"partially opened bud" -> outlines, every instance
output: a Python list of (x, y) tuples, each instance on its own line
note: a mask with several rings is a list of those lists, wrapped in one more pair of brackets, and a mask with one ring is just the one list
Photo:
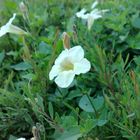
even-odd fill
[(39, 133), (36, 127), (34, 126), (33, 126), (32, 130), (33, 136), (34, 137), (30, 139), (32, 140), (40, 140), (39, 135)]
[(93, 19), (92, 15), (89, 15), (88, 19), (87, 20), (88, 30), (90, 31), (91, 28), (94, 22), (94, 17)]
[(33, 136), (36, 137), (37, 135), (37, 128), (34, 126), (33, 125), (32, 130)]
[(65, 31), (62, 36), (63, 44), (63, 45), (65, 49), (70, 49), (70, 37), (69, 36)]
[(28, 11), (27, 6), (23, 3), (25, 2), (21, 2), (19, 5), (20, 10), (22, 13), (24, 19), (27, 20), (28, 20)]
[(12, 33), (20, 35), (27, 35), (29, 34), (20, 28), (16, 26), (11, 24), (9, 27), (9, 33)]
[(23, 12), (23, 13), (27, 12), (27, 8), (25, 4), (23, 3), (25, 2), (21, 2), (19, 5), (21, 12)]
[(76, 25), (73, 25), (73, 34), (72, 38), (73, 36), (73, 41), (78, 43), (78, 39), (77, 34)]

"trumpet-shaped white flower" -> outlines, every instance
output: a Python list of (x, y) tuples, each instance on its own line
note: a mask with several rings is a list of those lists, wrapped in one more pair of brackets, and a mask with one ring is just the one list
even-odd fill
[(86, 13), (87, 10), (86, 9), (82, 9), (82, 10), (76, 13), (76, 15), (77, 17), (82, 19), (87, 20), (88, 31), (89, 30), (90, 30), (94, 22), (94, 20), (96, 20), (103, 17), (101, 16), (106, 12), (109, 10), (99, 10), (96, 8), (94, 8), (98, 5), (98, 1), (96, 1), (92, 4), (91, 9), (93, 10), (89, 13)]
[(75, 75), (78, 75), (82, 73), (86, 73), (90, 70), (91, 66), (90, 62), (85, 58), (84, 57), (84, 51), (81, 46), (75, 46), (75, 47), (68, 49), (63, 50), (56, 60), (55, 59), (55, 63), (51, 70), (49, 74), (49, 79), (52, 80), (55, 78), (55, 82), (58, 86), (62, 88), (66, 88), (73, 82)]
[(27, 32), (26, 32), (20, 28), (12, 24), (12, 23), (16, 16), (16, 14), (14, 13), (12, 18), (10, 18), (10, 19), (5, 25), (0, 28), (0, 37), (6, 34), (7, 33), (12, 33), (22, 35), (23, 34), (27, 34)]

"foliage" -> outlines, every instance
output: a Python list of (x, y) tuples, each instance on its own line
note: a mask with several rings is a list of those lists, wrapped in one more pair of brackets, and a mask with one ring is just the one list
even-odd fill
[[(23, 0), (28, 10), (28, 16), (24, 17), (19, 5), (21, 1), (17, 0), (0, 0), (0, 26), (4, 25), (12, 15), (14, 13), (18, 13), (14, 23), (31, 34), (25, 37), (12, 34), (8, 34), (0, 38), (0, 114), (0, 140), (12, 140), (21, 137), (28, 139), (32, 138), (32, 127), (36, 126), (40, 136), (41, 140), (53, 139), (60, 140), (103, 140), (107, 139), (122, 140), (140, 140), (140, 112), (139, 108), (140, 104), (140, 73), (139, 75), (140, 67), (140, 32), (140, 11), (139, 13), (140, 4), (140, 0), (100, 0), (99, 8), (104, 9), (109, 9), (102, 19), (95, 21), (90, 31), (88, 31), (84, 21), (76, 18), (75, 13), (84, 7), (88, 10), (93, 1), (89, 0), (28, 0)], [(85, 57), (91, 62), (92, 68), (88, 73), (76, 77), (71, 87), (66, 89), (62, 89), (56, 86), (54, 82), (49, 80), (48, 74), (56, 58), (63, 49), (62, 34), (65, 30), (70, 35), (71, 41), (71, 46), (81, 45), (85, 51)]]

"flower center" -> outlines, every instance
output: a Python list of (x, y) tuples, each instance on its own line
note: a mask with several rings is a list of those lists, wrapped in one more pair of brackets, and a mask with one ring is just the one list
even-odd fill
[(67, 71), (75, 69), (74, 68), (74, 66), (71, 61), (67, 58), (65, 58), (61, 64), (60, 63), (61, 66), (61, 70), (63, 71)]

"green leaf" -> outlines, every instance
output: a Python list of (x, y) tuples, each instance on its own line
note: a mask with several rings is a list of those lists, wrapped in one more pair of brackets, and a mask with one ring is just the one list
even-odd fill
[(132, 22), (132, 26), (136, 28), (139, 28), (140, 30), (140, 18), (138, 17), (136, 17)]
[(140, 38), (140, 33), (139, 33), (134, 36), (130, 36), (127, 40), (127, 42), (130, 48), (139, 49), (140, 49), (140, 40), (139, 42)]
[(107, 120), (98, 120), (97, 123), (98, 126), (102, 126), (107, 123)]
[(4, 51), (0, 53), (0, 64), (1, 64), (5, 56), (5, 55)]
[(24, 71), (32, 68), (32, 66), (27, 62), (21, 62), (21, 63), (14, 65), (13, 65), (10, 67), (16, 70), (19, 71), (23, 70)]
[(68, 93), (68, 89), (67, 88), (65, 89), (60, 88), (55, 90), (55, 95), (58, 97), (65, 97)]
[(42, 110), (43, 112), (44, 110), (43, 98), (38, 94), (37, 95), (37, 103)]
[(135, 56), (134, 60), (137, 65), (140, 66), (140, 56), (136, 57)]
[(30, 115), (28, 113), (24, 113), (23, 117), (26, 121), (26, 122), (32, 126), (34, 124), (32, 119)]
[(42, 41), (39, 45), (38, 48), (38, 52), (41, 54), (51, 54), (52, 48), (46, 43)]
[(80, 99), (79, 103), (79, 107), (85, 111), (88, 112), (94, 112), (94, 110), (91, 104), (91, 103), (86, 95), (85, 95)]
[(82, 94), (80, 90), (73, 90), (68, 94), (67, 98), (68, 100), (72, 100), (74, 98), (82, 96)]
[(87, 134), (94, 128), (95, 128), (97, 124), (96, 120), (88, 118), (86, 118), (83, 123), (82, 121), (80, 124), (81, 128), (80, 129), (82, 133)]
[(56, 140), (78, 140), (78, 138), (80, 138), (82, 136), (78, 127), (73, 127), (69, 130), (67, 130), (63, 132), (61, 136), (57, 137), (56, 136)]
[(8, 140), (17, 140), (17, 137), (16, 137), (12, 135), (11, 134)]
[(61, 131), (56, 129), (54, 135), (55, 140), (78, 140), (78, 137), (79, 139), (82, 135), (82, 133), (80, 131), (80, 126), (78, 124), (78, 120), (77, 120), (72, 116), (64, 116), (60, 118), (62, 119), (58, 121), (60, 121), (59, 123), (59, 127), (60, 125), (63, 131), (59, 132)]
[(94, 110), (93, 105), (97, 111), (98, 110), (103, 106), (104, 102), (104, 98), (102, 96), (98, 96), (98, 97), (94, 99), (90, 97), (89, 98), (85, 95), (80, 99), (79, 103), (79, 107), (85, 111), (88, 112), (94, 112)]
[(29, 73), (25, 75), (22, 75), (22, 78), (24, 78), (28, 80), (32, 80), (35, 76), (35, 74)]
[(54, 113), (53, 106), (51, 102), (50, 101), (48, 106), (49, 110), (49, 113), (52, 119), (53, 119), (54, 115)]
[(101, 109), (104, 103), (104, 98), (101, 96), (96, 96), (98, 97), (94, 99), (93, 102), (94, 105), (96, 109), (97, 110)]

